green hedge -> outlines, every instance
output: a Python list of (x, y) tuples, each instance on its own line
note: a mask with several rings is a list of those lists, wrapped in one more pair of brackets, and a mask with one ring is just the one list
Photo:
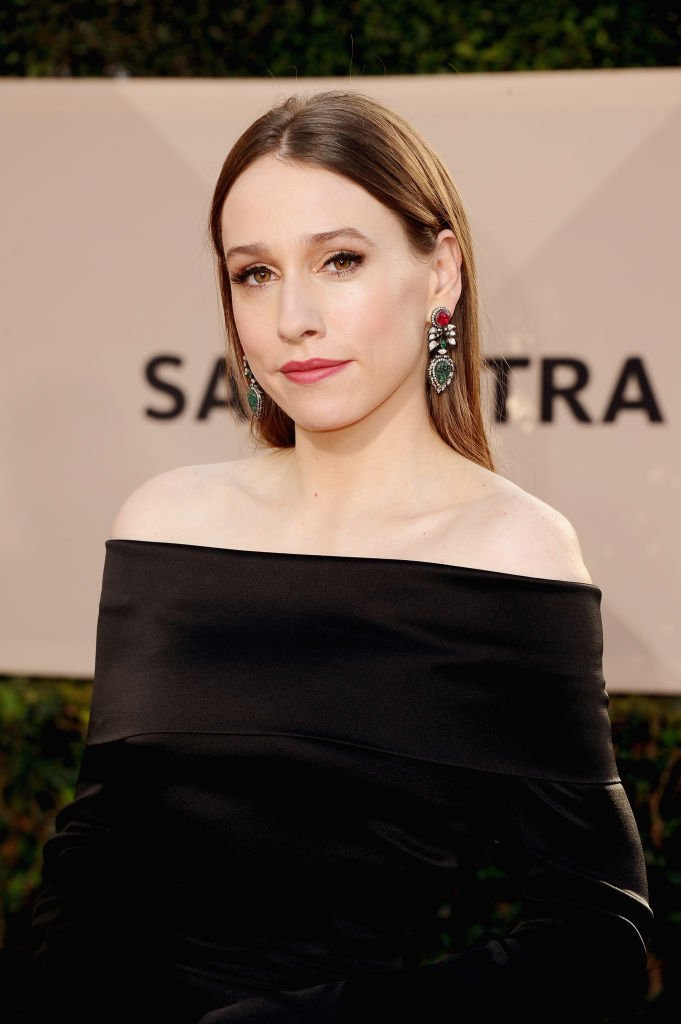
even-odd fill
[[(3, 738), (0, 767), (0, 945), (4, 946), (0, 963), (0, 1018), (12, 1020), (21, 1011), (22, 987), (31, 942), (30, 923), (33, 898), (40, 879), (42, 846), (53, 831), (56, 811), (72, 798), (89, 716), (91, 682), (0, 677), (0, 732)], [(610, 712), (616, 756), (622, 780), (636, 817), (645, 852), (652, 905), (656, 919), (650, 949), (649, 1021), (681, 1018), (679, 988), (681, 976), (681, 697), (611, 695)], [(504, 934), (519, 920), (520, 902), (512, 866), (492, 850), (477, 870), (478, 885), (453, 893), (456, 915), (447, 903), (441, 907), (424, 941), (422, 963), (474, 943), (487, 936)]]
[(298, 78), (313, 76), (390, 75), (585, 68), (677, 66), (681, 63), (681, 21), (678, 4), (656, 0), (609, 0), (601, 3), (513, 0), (446, 2), (439, 0), (357, 0), (344, 4), (298, 0), (256, 0), (243, 4), (220, 3), (213, 0), (148, 0), (65, 2), (6, 0), (0, 7), (0, 74), (15, 76), (206, 76)]

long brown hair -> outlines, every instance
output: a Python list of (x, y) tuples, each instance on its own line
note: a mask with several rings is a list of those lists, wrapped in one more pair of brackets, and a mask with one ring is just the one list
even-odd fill
[[(447, 168), (426, 140), (401, 116), (372, 97), (350, 90), (328, 90), (309, 94), (295, 93), (266, 112), (247, 128), (232, 147), (223, 164), (212, 198), (209, 224), (226, 327), (226, 367), (228, 388), (235, 400), (236, 417), (249, 418), (241, 346), (233, 314), (230, 281), (224, 253), (221, 218), (223, 205), (233, 183), (257, 159), (272, 152), (287, 160), (312, 165), (338, 173), (359, 185), (399, 217), (415, 252), (423, 256), (433, 253), (438, 232), (447, 227), (454, 232), (462, 253), (462, 292), (453, 316), (458, 340), (452, 356), (456, 367), (453, 383), (439, 395), (423, 375), (429, 413), (436, 431), (458, 453), (491, 470), (495, 470), (481, 409), (481, 374), (484, 364), (480, 353), (477, 282), (470, 229), (462, 201)], [(264, 392), (262, 417), (250, 417), (252, 438), (270, 448), (289, 448), (295, 446), (295, 425), (291, 418)]]

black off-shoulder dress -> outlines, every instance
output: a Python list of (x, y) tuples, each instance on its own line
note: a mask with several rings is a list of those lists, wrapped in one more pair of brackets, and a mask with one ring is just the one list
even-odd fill
[[(602, 661), (601, 589), (593, 585), (404, 559), (263, 552), (131, 539), (108, 539), (105, 554), (90, 723), (74, 799), (57, 816), (55, 835), (44, 844), (42, 880), (34, 906), (36, 1018), (174, 1024), (317, 1024), (406, 1021), (412, 1024), (505, 1021), (605, 1021), (643, 1001), (652, 916), (640, 837), (614, 758)], [(416, 953), (439, 908), (474, 880), (475, 856), (485, 842), (501, 843), (518, 866), (522, 919), (512, 930), (430, 961)]]

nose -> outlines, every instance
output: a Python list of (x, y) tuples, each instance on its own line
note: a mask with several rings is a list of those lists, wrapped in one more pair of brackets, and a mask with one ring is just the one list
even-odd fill
[(310, 336), (323, 336), (325, 332), (324, 321), (314, 294), (314, 290), (311, 284), (307, 284), (299, 277), (291, 277), (282, 282), (279, 289), (277, 317), (277, 330), (279, 337), (283, 340), (298, 342)]

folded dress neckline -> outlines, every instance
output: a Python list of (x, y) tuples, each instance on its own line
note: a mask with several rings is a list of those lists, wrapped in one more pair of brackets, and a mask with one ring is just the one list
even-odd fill
[(544, 778), (591, 782), (617, 781), (602, 660), (601, 592), (596, 586), (416, 560), (244, 550), (165, 541), (108, 538), (99, 611), (89, 742), (101, 744), (143, 735), (183, 732), (313, 737), (441, 763)]
[(443, 562), (409, 558), (339, 554), (308, 553), (236, 548), (232, 547), (207, 545), (173, 541), (160, 541), (137, 538), (107, 538), (104, 547), (134, 545), (151, 548), (177, 548), (216, 553), (222, 555), (233, 555), (269, 559), (279, 558), (285, 560), (291, 559), (332, 561), (372, 565), (396, 564), (405, 566), (430, 567), (458, 574), (471, 574), (492, 580), (500, 579), (509, 581), (528, 582), (586, 589), (600, 595), (602, 591), (596, 584), (577, 581), (525, 575)]

